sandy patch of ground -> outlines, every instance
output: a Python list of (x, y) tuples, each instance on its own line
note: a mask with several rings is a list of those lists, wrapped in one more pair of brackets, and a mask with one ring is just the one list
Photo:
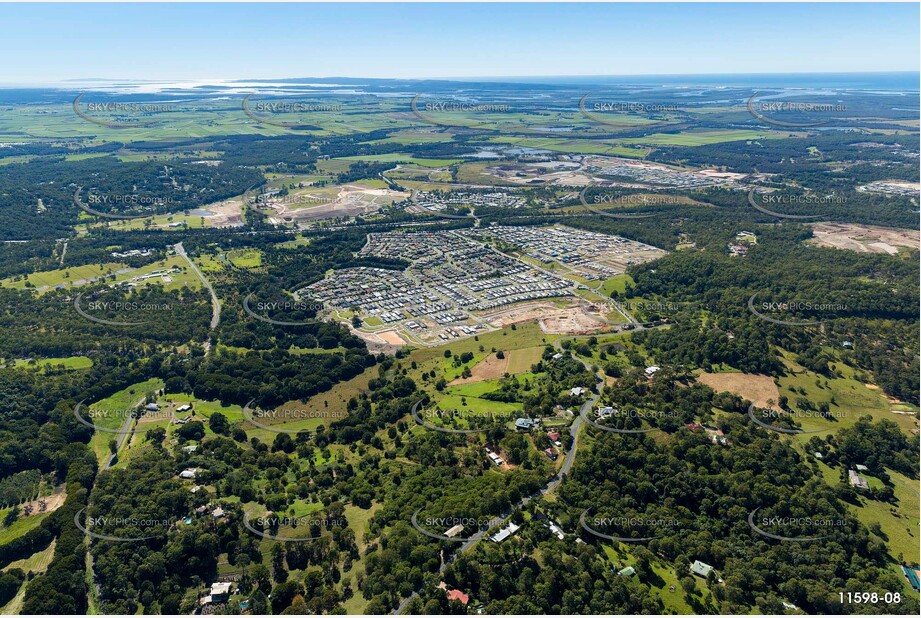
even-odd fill
[[(45, 512), (52, 512), (58, 509), (63, 504), (66, 499), (67, 495), (65, 491), (57, 493), (28, 502), (20, 506), (20, 512), (24, 513), (29, 512), (33, 514), (37, 514)], [(41, 508), (41, 502), (44, 502), (44, 509)]]
[(899, 247), (917, 249), (921, 248), (921, 242), (917, 231), (866, 225), (830, 223), (817, 223), (812, 225), (815, 238), (811, 241), (820, 246), (851, 250), (856, 252), (897, 254)]
[(450, 382), (449, 386), (485, 381), (492, 379), (501, 378), (508, 371), (509, 357), (506, 353), (505, 358), (499, 359), (496, 354), (492, 354), (472, 367), (470, 378), (458, 378)]
[[(277, 223), (295, 221), (311, 221), (323, 219), (364, 215), (378, 211), (381, 207), (409, 197), (408, 193), (395, 191), (385, 188), (370, 188), (358, 185), (344, 185), (339, 188), (338, 194), (334, 200), (327, 201), (320, 195), (315, 196), (321, 203), (295, 204), (287, 206), (283, 204), (277, 208), (278, 215), (270, 218)], [(305, 193), (305, 200), (310, 196)]]
[(751, 401), (758, 407), (775, 409), (780, 411), (777, 401), (779, 400), (779, 390), (771, 377), (766, 375), (738, 373), (703, 373), (697, 377), (697, 381), (706, 385), (718, 392), (726, 391), (740, 396)]
[(512, 324), (536, 320), (544, 333), (551, 334), (582, 334), (596, 332), (609, 326), (591, 315), (577, 303), (562, 308), (548, 302), (539, 302), (520, 305), (500, 311), (487, 314), (481, 316), (488, 322), (501, 328), (508, 326)]
[(394, 354), (408, 343), (393, 329), (376, 333), (370, 333), (355, 329), (348, 325), (352, 334), (364, 340), (370, 352), (375, 353), (381, 352), (387, 354)]
[(725, 180), (740, 181), (745, 178), (749, 174), (718, 171), (714, 169), (709, 169), (705, 170), (698, 170), (698, 175)]
[(406, 344), (406, 341), (394, 330), (388, 330), (378, 333), (378, 334), (385, 342), (394, 345), (399, 345), (401, 346)]
[(242, 209), (243, 201), (241, 198), (236, 198), (208, 205), (204, 208), (214, 214), (205, 217), (205, 223), (207, 227), (235, 227), (243, 225)]

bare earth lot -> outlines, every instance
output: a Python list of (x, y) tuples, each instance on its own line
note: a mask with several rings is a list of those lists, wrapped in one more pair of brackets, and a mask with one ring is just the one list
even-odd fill
[(458, 378), (450, 382), (449, 386), (485, 381), (502, 377), (508, 371), (509, 359), (508, 353), (501, 359), (497, 358), (496, 354), (490, 354), (489, 356), (472, 367), (470, 378)]
[(921, 242), (917, 231), (897, 229), (866, 225), (830, 223), (817, 223), (812, 225), (815, 237), (812, 242), (820, 246), (851, 250), (858, 252), (898, 254), (898, 247), (919, 249)]
[[(765, 375), (738, 373), (708, 373), (704, 372), (697, 377), (697, 381), (706, 385), (718, 392), (726, 391), (740, 396), (753, 402), (756, 406), (781, 410), (777, 405), (779, 397), (779, 392), (771, 377)], [(767, 404), (771, 399), (772, 405)]]
[(538, 302), (519, 305), (512, 308), (486, 314), (481, 316), (490, 323), (500, 328), (516, 323), (537, 320), (543, 332), (550, 334), (582, 334), (596, 332), (608, 326), (594, 317), (580, 304), (576, 304), (566, 307), (561, 307), (549, 302)]

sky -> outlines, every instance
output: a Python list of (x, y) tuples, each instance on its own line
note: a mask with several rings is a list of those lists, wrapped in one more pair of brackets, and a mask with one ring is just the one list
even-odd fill
[(699, 4), (206, 4), (1, 4), (0, 84), (49, 84), (68, 79), (202, 80), (299, 77), (354, 77), (415, 78), (742, 73), (919, 71), (919, 3)]

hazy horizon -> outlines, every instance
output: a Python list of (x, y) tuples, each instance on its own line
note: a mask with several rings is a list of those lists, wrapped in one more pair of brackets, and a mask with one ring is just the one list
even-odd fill
[(6, 25), (0, 51), (18, 59), (0, 71), (0, 83), (48, 84), (67, 79), (170, 80), (282, 79), (295, 74), (404, 79), (461, 79), (532, 78), (542, 76), (609, 76), (885, 72), (919, 71), (921, 51), (918, 29), (919, 7), (916, 3), (726, 4), (621, 3), (607, 4), (495, 4), (473, 7), (457, 4), (142, 4), (0, 4), (0, 18)]

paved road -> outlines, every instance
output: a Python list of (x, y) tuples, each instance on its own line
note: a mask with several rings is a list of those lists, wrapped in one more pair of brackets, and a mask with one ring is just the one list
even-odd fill
[[(174, 246), (175, 251), (186, 260), (193, 272), (199, 277), (210, 294), (212, 303), (212, 318), (210, 324), (210, 328), (213, 332), (219, 325), (221, 308), (219, 300), (211, 284), (204, 276), (197, 266), (187, 254), (181, 241)], [(211, 338), (210, 336), (205, 345), (206, 352), (211, 350)]]
[[(132, 434), (131, 425), (135, 419), (132, 415), (128, 415), (123, 424), (119, 434), (116, 452), (110, 456), (102, 470), (106, 470), (110, 468), (118, 453)], [(146, 401), (146, 396), (137, 401), (132, 408), (133, 411), (137, 409)]]
[[(599, 397), (599, 393), (594, 393), (590, 399), (584, 402), (570, 427), (570, 433), (573, 439), (572, 444), (559, 471), (543, 488), (531, 495), (523, 498), (497, 517), (495, 519), (503, 522), (522, 507), (556, 489), (562, 482), (564, 475), (568, 474), (574, 464), (579, 442), (579, 433), (583, 420), (582, 413), (588, 413)], [(466, 541), (439, 566), (438, 574), (441, 575), (447, 568), (459, 555), (468, 551), (487, 534), (489, 530), (481, 530)], [(403, 600), (392, 614), (396, 615), (402, 614), (410, 602), (418, 596), (421, 589), (413, 592), (410, 596)], [(581, 362), (590, 372), (592, 365), (570, 353), (575, 358)], [(562, 351), (559, 342), (564, 338), (560, 338), (553, 342), (555, 348)]]

